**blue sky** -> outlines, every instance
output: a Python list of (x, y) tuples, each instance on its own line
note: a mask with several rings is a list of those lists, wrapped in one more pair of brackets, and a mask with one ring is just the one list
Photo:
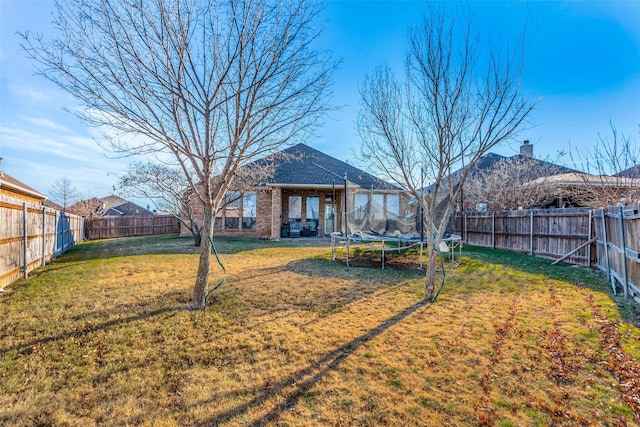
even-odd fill
[[(529, 139), (534, 145), (534, 155), (554, 157), (559, 150), (586, 149), (596, 144), (598, 133), (607, 134), (611, 119), (623, 133), (640, 138), (640, 1), (488, 2), (472, 1), (469, 6), (482, 33), (497, 42), (512, 43), (519, 39), (526, 23), (528, 46), (522, 86), (532, 98), (542, 98), (532, 116), (536, 125), (523, 131), (519, 139)], [(53, 0), (0, 0), (0, 157), (4, 158), (2, 167), (5, 172), (46, 194), (55, 180), (65, 176), (86, 196), (106, 196), (133, 158), (113, 158), (93, 141), (100, 136), (63, 109), (77, 107), (76, 102), (45, 79), (34, 74), (33, 65), (24, 57), (16, 31), (30, 30), (50, 35)], [(367, 74), (380, 62), (386, 61), (400, 74), (405, 51), (407, 28), (418, 20), (425, 7), (425, 2), (385, 1), (327, 1), (325, 15), (327, 22), (321, 44), (332, 49), (335, 57), (342, 59), (342, 65), (335, 76), (334, 103), (343, 107), (306, 143), (339, 159), (359, 164), (355, 156), (358, 145), (355, 123), (359, 100), (358, 88)], [(519, 141), (496, 148), (495, 152), (505, 155), (516, 154)]]

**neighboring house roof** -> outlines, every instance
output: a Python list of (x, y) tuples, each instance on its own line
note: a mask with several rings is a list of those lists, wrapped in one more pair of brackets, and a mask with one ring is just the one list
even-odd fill
[(103, 217), (116, 216), (116, 217), (123, 216), (154, 216), (153, 212), (133, 203), (114, 195), (111, 195), (106, 197), (97, 199), (103, 204), (101, 209), (98, 213), (98, 215)]
[(593, 186), (614, 187), (631, 187), (638, 186), (638, 181), (632, 178), (617, 176), (603, 176), (591, 175), (586, 173), (572, 172), (546, 177), (539, 178), (529, 183), (529, 185), (534, 186), (540, 185), (547, 186), (582, 186), (588, 183)]
[(257, 165), (269, 161), (275, 168), (273, 175), (267, 180), (266, 185), (271, 186), (291, 187), (296, 186), (306, 186), (327, 187), (343, 185), (345, 176), (350, 183), (366, 189), (400, 191), (401, 189), (345, 162), (339, 160), (303, 144), (299, 144), (283, 150), (285, 157), (271, 157), (256, 161)]
[(506, 159), (513, 160), (527, 159), (531, 163), (531, 167), (546, 171), (551, 171), (553, 175), (575, 172), (577, 173), (578, 171), (570, 168), (546, 161), (537, 159), (536, 158), (519, 154), (509, 157), (502, 156), (494, 153), (489, 153), (479, 159), (475, 167), (474, 172), (491, 168), (499, 161)]
[(43, 205), (50, 208), (60, 211), (62, 211), (64, 210), (63, 206), (60, 205), (50, 200), (47, 200), (43, 202)]
[(635, 165), (621, 172), (614, 175), (615, 176), (619, 177), (640, 178), (640, 165)]
[[(506, 157), (498, 154), (492, 153), (488, 153), (480, 158), (475, 167), (474, 171), (484, 170), (492, 167), (498, 162), (506, 159)], [(455, 173), (461, 173), (462, 169), (461, 170)]]
[(47, 199), (47, 197), (41, 193), (16, 179), (1, 171), (0, 172), (0, 188), (9, 190), (14, 193), (42, 200), (43, 201)]

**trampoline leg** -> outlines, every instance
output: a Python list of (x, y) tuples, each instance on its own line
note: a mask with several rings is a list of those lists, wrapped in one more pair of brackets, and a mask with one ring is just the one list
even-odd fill
[(349, 252), (350, 250), (349, 239), (347, 236), (346, 243), (346, 265), (349, 266)]

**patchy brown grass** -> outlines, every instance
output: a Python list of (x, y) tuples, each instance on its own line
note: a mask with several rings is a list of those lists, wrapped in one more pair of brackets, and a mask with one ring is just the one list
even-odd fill
[(587, 271), (566, 266), (549, 267), (549, 262), (520, 255), (466, 248), (461, 266), (446, 271), (447, 283), (436, 304), (425, 303), (420, 271), (349, 268), (330, 261), (330, 248), (305, 242), (281, 243), (226, 239), (217, 242), (229, 276), (206, 311), (186, 311), (198, 258), (188, 239), (157, 237), (87, 243), (11, 287), (0, 307), (0, 380), (0, 425), (275, 425), (423, 425), (427, 426), (632, 425), (640, 422), (638, 371), (640, 330), (622, 318), (632, 319), (631, 309), (608, 296), (606, 284)]

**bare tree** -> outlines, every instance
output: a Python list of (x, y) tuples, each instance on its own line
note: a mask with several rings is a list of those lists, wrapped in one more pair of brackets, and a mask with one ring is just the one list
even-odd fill
[(87, 239), (91, 238), (90, 231), (93, 220), (97, 217), (99, 212), (102, 208), (103, 202), (94, 197), (90, 197), (88, 198), (77, 201), (70, 206), (68, 210), (71, 213), (80, 216), (84, 218), (84, 234)]
[(278, 151), (283, 145), (305, 137), (317, 127), (320, 117), (328, 110), (331, 76), (337, 64), (313, 47), (320, 31), (315, 22), (320, 11), (319, 4), (311, 1), (231, 0), (220, 2), (192, 0), (128, 0), (60, 0), (56, 3), (55, 24), (61, 35), (50, 41), (29, 33), (24, 34), (26, 52), (38, 63), (42, 74), (77, 98), (86, 108), (78, 113), (87, 123), (107, 129), (110, 148), (126, 154), (162, 153), (171, 156), (185, 175), (188, 185), (204, 212), (203, 235), (198, 268), (190, 308), (205, 308), (209, 280), (213, 215), (236, 180), (237, 171), (249, 161)]
[(580, 176), (584, 185), (569, 189), (572, 196), (580, 200), (583, 205), (593, 207), (613, 206), (619, 204), (628, 205), (640, 203), (640, 148), (637, 139), (618, 131), (614, 123), (610, 122), (611, 135), (598, 134), (597, 143), (591, 148), (571, 148), (570, 153), (571, 159), (582, 166), (587, 173)]
[(62, 177), (54, 182), (54, 183), (50, 190), (50, 195), (53, 200), (63, 206), (63, 211), (67, 211), (68, 206), (72, 204), (78, 198), (79, 194), (77, 189), (71, 182), (67, 177)]
[(202, 223), (198, 222), (195, 214), (194, 207), (199, 201), (195, 198), (183, 171), (177, 168), (173, 168), (165, 164), (146, 162), (135, 162), (129, 166), (126, 174), (119, 177), (118, 189), (126, 196), (139, 198), (143, 197), (152, 201), (157, 209), (175, 216), (180, 222), (193, 236), (195, 246), (200, 246), (202, 239)]
[[(476, 210), (477, 205), (481, 204), (491, 211), (525, 209), (545, 205), (556, 198), (551, 182), (547, 178), (567, 170), (553, 163), (522, 156), (515, 156), (510, 158), (502, 158), (486, 169), (480, 170), (469, 176), (464, 185), (464, 210)], [(537, 185), (530, 185), (535, 181)]]
[[(408, 51), (405, 63), (406, 80), (401, 82), (388, 66), (381, 66), (368, 76), (361, 88), (361, 107), (357, 125), (362, 143), (361, 156), (378, 172), (404, 188), (420, 203), (424, 216), (425, 235), (435, 238), (428, 240), (428, 262), (425, 281), (426, 298), (432, 299), (435, 293), (436, 255), (437, 242), (441, 239), (454, 212), (459, 193), (467, 177), (480, 157), (501, 142), (514, 138), (536, 103), (522, 97), (520, 85), (521, 50), (515, 49), (512, 54), (504, 55), (489, 47), (482, 52), (478, 33), (474, 30), (469, 16), (459, 12), (451, 17), (441, 8), (432, 5), (423, 16), (421, 24), (411, 29), (408, 35)], [(430, 184), (430, 197), (423, 197), (421, 173)]]

